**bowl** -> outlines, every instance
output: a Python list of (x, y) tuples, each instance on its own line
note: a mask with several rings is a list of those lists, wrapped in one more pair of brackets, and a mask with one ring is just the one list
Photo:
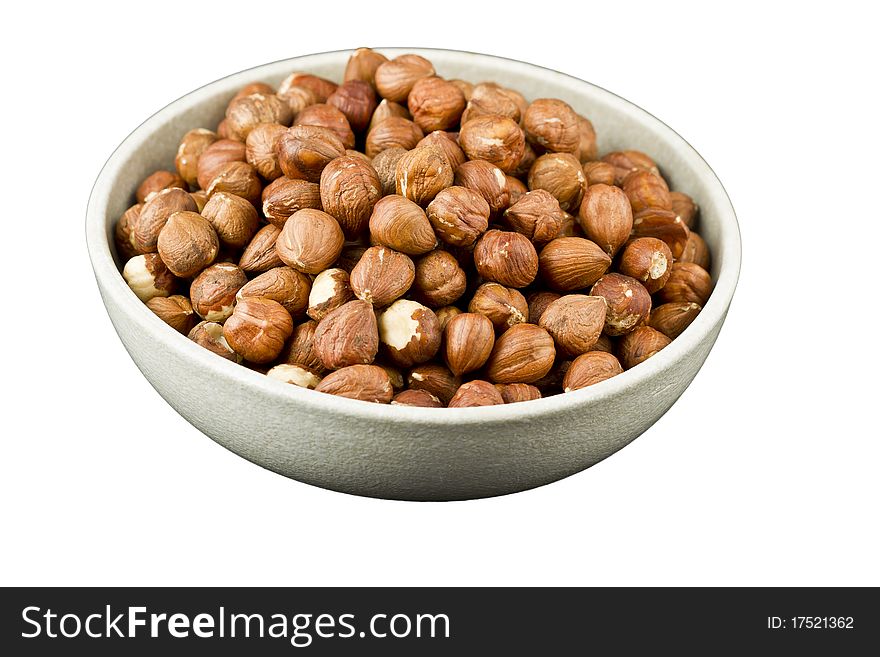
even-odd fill
[(616, 95), (574, 77), (518, 61), (467, 52), (427, 49), (378, 49), (389, 58), (412, 51), (431, 59), (439, 75), (473, 81), (493, 80), (521, 91), (527, 98), (560, 97), (595, 123), (601, 152), (628, 148), (644, 150), (657, 160), (672, 188), (688, 192), (701, 207), (701, 234), (712, 249), (714, 291), (700, 315), (675, 341), (649, 360), (609, 380), (578, 391), (511, 405), (453, 409), (436, 409), (374, 404), (332, 396), (282, 383), (214, 355), (164, 324), (131, 292), (121, 276), (112, 236), (115, 221), (131, 203), (139, 181), (156, 169), (170, 168), (180, 137), (191, 128), (216, 125), (223, 116), (225, 105), (240, 87), (255, 80), (277, 84), (290, 72), (300, 70), (339, 80), (351, 51), (338, 51), (293, 58), (250, 69), (213, 82), (171, 103), (139, 126), (113, 153), (98, 176), (89, 201), (86, 221), (88, 249), (99, 289), (112, 323), (134, 362), (161, 396), (197, 429), (233, 452), (272, 471), (309, 484), (357, 495), (406, 500), (457, 500), (500, 495), (532, 488), (575, 474), (604, 459), (637, 438), (670, 408), (695, 377), (717, 338), (735, 290), (740, 264), (740, 236), (734, 210), (721, 184), (709, 166), (683, 138), (652, 115)]

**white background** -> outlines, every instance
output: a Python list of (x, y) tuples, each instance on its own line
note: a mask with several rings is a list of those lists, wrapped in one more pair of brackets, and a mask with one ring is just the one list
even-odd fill
[[(878, 276), (880, 269), (878, 182), (877, 20), (857, 3), (833, 5), (721, 9), (713, 3), (486, 3), (437, 3), (212, 3), (150, 2), (87, 10), (81, 3), (16, 5), (2, 27), (2, 258), (3, 435), (0, 456), (0, 584), (391, 585), (880, 584), (878, 529)], [(562, 482), (508, 497), (466, 503), (420, 504), (363, 499), (312, 488), (264, 471), (216, 445), (184, 421), (156, 394), (129, 359), (104, 312), (86, 256), (82, 225), (90, 187), (108, 155), (145, 117), (194, 88), (239, 69), (297, 55), (364, 45), (415, 45), (467, 49), (527, 60), (592, 81), (644, 107), (681, 133), (710, 163), (726, 186), (740, 217), (744, 248), (742, 277), (727, 323), (703, 370), (674, 408), (640, 439), (610, 459)]]

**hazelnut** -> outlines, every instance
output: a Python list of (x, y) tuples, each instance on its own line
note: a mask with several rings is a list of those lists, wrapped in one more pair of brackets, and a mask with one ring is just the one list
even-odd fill
[(206, 268), (194, 279), (190, 287), (190, 296), (193, 309), (202, 319), (213, 322), (223, 322), (232, 314), (238, 292), (248, 281), (245, 272), (235, 264), (229, 263), (217, 263)]
[(486, 374), (492, 383), (531, 383), (545, 376), (553, 366), (556, 355), (553, 337), (543, 328), (529, 323), (521, 323), (513, 326), (498, 337), (486, 365)]
[(579, 154), (580, 148), (580, 136), (578, 116), (568, 104), (558, 99), (537, 99), (529, 105), (523, 117), (523, 123), (526, 137), (530, 143), (541, 149), (561, 153)]
[(645, 238), (637, 238), (629, 242), (622, 252), (618, 269), (621, 273), (639, 280), (652, 295), (665, 285), (669, 277), (673, 260), (671, 251), (666, 243), (658, 239), (647, 237)]
[(579, 209), (578, 221), (585, 234), (612, 256), (628, 238), (633, 227), (633, 216), (629, 201), (625, 193), (617, 187), (601, 184), (597, 184), (588, 188)]
[(558, 293), (547, 291), (536, 291), (527, 296), (529, 322), (535, 324), (539, 324), (541, 317), (546, 309), (552, 302), (561, 297)]
[(397, 164), (395, 174), (395, 190), (398, 195), (405, 197), (422, 206), (429, 204), (439, 192), (453, 184), (453, 171), (446, 157), (440, 149), (430, 146), (420, 148), (416, 148), (402, 155)]
[(405, 390), (392, 397), (391, 405), (401, 405), (421, 407), (442, 408), (443, 404), (437, 397), (425, 390)]
[(343, 250), (336, 264), (337, 267), (342, 269), (350, 274), (367, 250), (367, 246), (357, 245), (349, 245), (343, 247)]
[(490, 84), (482, 83), (473, 87), (464, 112), (461, 117), (462, 125), (473, 119), (489, 115), (494, 115), (509, 118), (518, 124), (521, 118), (521, 110), (517, 103), (503, 88)]
[(603, 333), (599, 338), (591, 350), (592, 351), (602, 351), (608, 353), (615, 353), (615, 342), (611, 337)]
[(377, 361), (373, 363), (382, 368), (388, 374), (392, 387), (395, 392), (402, 390), (405, 386), (405, 380), (402, 372), (399, 368)]
[(271, 269), (257, 276), (243, 286), (238, 293), (238, 298), (261, 297), (271, 299), (281, 304), (293, 318), (299, 317), (307, 307), (310, 293), (311, 282), (308, 276), (290, 267), (280, 266)]
[(642, 326), (622, 337), (619, 346), (619, 359), (622, 366), (627, 370), (643, 362), (661, 350), (671, 342), (669, 338), (653, 328), (646, 326)]
[(251, 165), (261, 177), (269, 181), (273, 181), (283, 175), (277, 156), (279, 139), (288, 131), (285, 126), (275, 123), (262, 123), (255, 126), (249, 133), (245, 142), (247, 163)]
[(317, 354), (314, 347), (314, 337), (318, 322), (310, 320), (296, 326), (288, 343), (280, 356), (280, 360), (286, 364), (297, 365), (320, 375), (327, 371)]
[(469, 247), (462, 247), (448, 244), (443, 246), (443, 250), (448, 252), (455, 257), (459, 265), (469, 276), (474, 275), (474, 282), (476, 285), (476, 272), (473, 251), (473, 245)]
[(208, 146), (202, 151), (196, 164), (197, 172), (197, 184), (202, 190), (207, 190), (211, 182), (222, 167), (231, 162), (246, 162), (246, 144), (228, 139), (219, 139)]
[(295, 87), (301, 87), (309, 90), (314, 94), (317, 103), (325, 103), (327, 99), (337, 88), (337, 84), (329, 80), (308, 73), (298, 72), (293, 72), (280, 83), (278, 91), (279, 95), (283, 94)]
[(245, 248), (239, 261), (239, 266), (248, 273), (257, 273), (264, 272), (284, 264), (279, 257), (275, 248), (277, 239), (281, 232), (280, 228), (270, 224), (258, 230), (254, 236)]
[(474, 260), (477, 271), (483, 279), (500, 283), (508, 287), (520, 288), (529, 285), (536, 277), (538, 270), (538, 256), (534, 246), (529, 239), (520, 233), (493, 229), (486, 232), (478, 241), (474, 250)]
[(510, 205), (517, 203), (529, 190), (525, 183), (517, 178), (507, 174), (507, 183), (510, 199)]
[(602, 157), (601, 160), (608, 163), (615, 167), (615, 177), (614, 184), (618, 186), (622, 186), (626, 177), (633, 171), (641, 169), (649, 171), (659, 176), (659, 170), (653, 160), (647, 155), (639, 151), (633, 150), (626, 150), (609, 153)]
[(671, 210), (672, 206), (668, 188), (666, 183), (663, 179), (649, 171), (643, 170), (636, 170), (627, 175), (622, 188), (629, 200), (633, 213), (650, 208), (665, 210)]
[(314, 351), (326, 369), (336, 369), (350, 365), (372, 363), (378, 350), (379, 340), (376, 316), (370, 303), (356, 299), (348, 302), (328, 313), (317, 325), (314, 335)]
[(372, 158), (388, 148), (399, 147), (410, 151), (425, 135), (418, 125), (405, 118), (396, 116), (391, 116), (371, 126), (366, 137), (365, 151), (367, 155)]
[(332, 105), (320, 103), (305, 107), (297, 116), (294, 122), (295, 126), (305, 125), (325, 128), (332, 131), (343, 144), (346, 149), (355, 148), (355, 135), (344, 113)]
[(564, 392), (569, 392), (590, 386), (622, 373), (623, 369), (615, 355), (601, 351), (592, 351), (577, 357), (568, 369), (562, 383)]
[(327, 128), (309, 125), (294, 125), (278, 141), (278, 158), (281, 169), (287, 178), (298, 178), (317, 183), (325, 166), (333, 159), (343, 156), (345, 152), (345, 146), (335, 133)]
[(465, 97), (465, 99), (469, 101), (471, 99), (473, 90), (475, 86), (474, 84), (464, 80), (458, 79), (451, 79), (449, 81), (460, 89)]
[(516, 324), (528, 321), (528, 305), (524, 297), (518, 290), (505, 287), (497, 283), (485, 283), (478, 287), (468, 306), (468, 312), (484, 315), (489, 318), (497, 330), (503, 331)]
[(391, 102), (383, 99), (377, 106), (373, 113), (368, 126), (368, 131), (371, 130), (386, 119), (392, 117), (396, 117), (403, 118), (408, 120), (412, 118), (409, 112), (405, 106), (395, 102)]
[(679, 260), (681, 262), (691, 262), (698, 265), (708, 271), (711, 264), (711, 256), (709, 248), (701, 236), (694, 231), (690, 231), (684, 248)]
[(501, 91), (515, 102), (520, 112), (520, 122), (528, 108), (530, 103), (521, 93), (513, 89), (504, 87), (500, 87)]
[(571, 215), (563, 211), (563, 221), (557, 234), (558, 237), (584, 237), (584, 234), (574, 216)]
[(406, 101), (416, 82), (423, 78), (434, 76), (435, 72), (431, 62), (420, 56), (413, 54), (405, 54), (383, 63), (376, 69), (374, 76), (375, 85), (379, 93), (383, 98), (396, 102), (402, 102)]
[(547, 191), (557, 199), (562, 210), (574, 212), (579, 208), (586, 188), (586, 179), (581, 165), (577, 158), (567, 153), (549, 153), (537, 158), (529, 171), (528, 178), (528, 186), (530, 190), (542, 189)]
[(423, 131), (427, 133), (437, 130), (446, 130), (457, 126), (466, 105), (466, 101), (462, 92), (457, 86), (439, 77), (425, 77), (416, 81), (409, 94), (407, 104), (414, 121)]
[(196, 186), (198, 182), (198, 164), (201, 154), (219, 138), (215, 132), (205, 129), (194, 129), (186, 133), (179, 144), (175, 159), (175, 167), (180, 177), (190, 186)]
[(117, 250), (117, 254), (120, 259), (125, 261), (141, 253), (134, 245), (134, 237), (133, 232), (144, 204), (138, 203), (128, 208), (122, 215), (117, 222), (114, 231), (114, 242)]
[(459, 308), (449, 305), (451, 306), (444, 306), (434, 311), (438, 319), (440, 329), (442, 334), (444, 331), (450, 320), (462, 313), (462, 312)]
[(671, 302), (660, 305), (652, 310), (648, 324), (665, 335), (671, 340), (677, 338), (694, 320), (701, 310), (701, 306), (696, 303), (684, 301), (685, 302)]
[(295, 385), (309, 389), (315, 388), (320, 382), (321, 378), (313, 372), (307, 369), (297, 365), (285, 364), (281, 364), (273, 367), (267, 371), (266, 375), (270, 378), (286, 383)]
[(681, 192), (674, 191), (669, 193), (671, 209), (685, 224), (689, 228), (695, 228), (699, 209), (697, 205), (690, 196)]
[(525, 136), (517, 122), (512, 119), (497, 115), (486, 115), (471, 119), (462, 125), (459, 140), (460, 146), (471, 160), (485, 160), (495, 165), (506, 173), (514, 172), (525, 153)]
[(232, 314), (223, 325), (223, 336), (234, 351), (248, 361), (259, 364), (271, 362), (280, 354), (293, 330), (293, 323), (290, 314), (278, 302), (262, 297), (246, 297), (238, 301)]
[(349, 282), (349, 273), (343, 269), (333, 268), (322, 271), (312, 282), (311, 290), (308, 296), (308, 307), (307, 312), (308, 316), (316, 320), (321, 320), (331, 311), (349, 301), (354, 297)]
[(590, 286), (602, 276), (611, 264), (611, 257), (592, 241), (577, 237), (561, 237), (553, 240), (546, 245), (539, 254), (539, 269), (542, 279), (553, 291), (566, 292), (585, 288)]
[(292, 179), (284, 176), (270, 183), (262, 192), (262, 207), (263, 213), (269, 222), (281, 228), (290, 216), (301, 209), (323, 209), (319, 184), (300, 179)]
[(438, 130), (429, 133), (417, 143), (416, 148), (420, 148), (424, 146), (432, 146), (440, 149), (450, 164), (453, 172), (459, 166), (468, 160), (457, 140), (447, 132)]
[(323, 210), (335, 218), (341, 226), (347, 238), (352, 239), (358, 236), (367, 228), (374, 206), (382, 196), (381, 182), (377, 173), (369, 163), (357, 157), (341, 156), (330, 162), (322, 173), (320, 181), (320, 196)]
[(677, 262), (672, 265), (670, 275), (665, 286), (658, 293), (658, 298), (662, 303), (679, 302), (690, 302), (705, 306), (712, 291), (712, 282), (711, 277), (706, 270), (694, 263), (686, 262)]
[(296, 212), (285, 223), (276, 242), (276, 250), (279, 258), (286, 264), (304, 273), (317, 274), (331, 266), (338, 259), (344, 244), (344, 235), (339, 223), (330, 215), (322, 211), (313, 209), (304, 209)]
[(126, 262), (122, 274), (127, 284), (141, 301), (146, 302), (155, 297), (169, 297), (176, 286), (176, 280), (174, 276), (168, 269), (157, 253), (136, 255)]
[(187, 336), (191, 340), (202, 347), (207, 349), (213, 353), (233, 362), (240, 362), (241, 358), (232, 348), (228, 343), (223, 334), (223, 327), (220, 323), (203, 321), (194, 326)]
[(161, 259), (173, 274), (182, 278), (193, 276), (215, 261), (219, 250), (219, 241), (216, 232), (206, 219), (194, 212), (184, 211), (175, 213), (170, 216), (159, 234), (157, 245)]
[(563, 360), (559, 359), (549, 373), (540, 379), (531, 383), (540, 390), (543, 396), (549, 396), (562, 392), (562, 385), (564, 377), (571, 364), (571, 360)]
[(230, 162), (219, 168), (206, 189), (209, 198), (219, 192), (226, 192), (243, 198), (258, 207), (260, 203), (262, 188), (262, 184), (256, 170), (249, 164), (245, 162)]
[(273, 87), (267, 83), (258, 81), (258, 82), (249, 83), (240, 89), (233, 98), (232, 100), (234, 100), (254, 94), (259, 94), (270, 95), (275, 93)]
[(295, 117), (307, 107), (319, 102), (318, 96), (309, 88), (293, 86), (277, 93), (278, 97), (287, 104), (290, 109), (293, 116)]
[(202, 216), (210, 222), (223, 246), (239, 249), (248, 244), (255, 234), (259, 226), (259, 217), (253, 205), (241, 197), (223, 192), (217, 192), (209, 199), (202, 210)]
[(146, 302), (147, 307), (163, 321), (174, 329), (185, 335), (195, 326), (195, 316), (191, 303), (185, 296), (177, 295), (166, 297), (153, 297)]
[(379, 178), (381, 185), (383, 195), (391, 195), (396, 193), (396, 175), (397, 163), (408, 151), (399, 147), (393, 147), (384, 150), (379, 153), (373, 158), (371, 163)]
[(451, 186), (439, 192), (427, 208), (427, 216), (431, 225), (441, 239), (450, 245), (469, 247), (487, 230), (490, 211), (488, 203), (478, 192), (459, 186)]
[(271, 368), (271, 364), (263, 364), (255, 363), (248, 361), (242, 361), (240, 364), (244, 367), (254, 372), (264, 375), (268, 374), (268, 372)]
[(454, 185), (465, 187), (480, 194), (489, 205), (491, 213), (495, 214), (500, 213), (510, 205), (510, 197), (507, 185), (507, 178), (502, 170), (489, 162), (481, 160), (472, 160), (464, 163), (455, 170)]
[(447, 251), (435, 250), (420, 258), (415, 264), (415, 276), (413, 288), (417, 298), (427, 306), (435, 308), (452, 304), (464, 294), (467, 286), (467, 276), (454, 256)]
[(515, 231), (522, 234), (534, 242), (539, 244), (548, 242), (556, 237), (565, 220), (565, 213), (561, 208), (556, 198), (545, 190), (539, 189), (524, 194), (505, 211), (503, 216), (508, 226)]
[(519, 178), (527, 178), (529, 172), (538, 156), (530, 144), (526, 142), (523, 155), (516, 167), (510, 174)]
[(591, 350), (601, 334), (606, 323), (606, 303), (601, 297), (574, 294), (563, 296), (549, 304), (542, 314), (539, 325), (551, 335), (562, 355), (574, 357)]
[(221, 140), (225, 140), (236, 141), (231, 138), (231, 133), (228, 127), (228, 122), (224, 117), (217, 125), (215, 129), (216, 133)]
[(369, 124), (377, 105), (377, 100), (375, 92), (371, 84), (360, 80), (349, 80), (340, 85), (327, 99), (327, 104), (337, 109), (345, 116), (351, 129), (357, 132), (364, 132)]
[(196, 204), (198, 213), (202, 213), (203, 210), (209, 199), (209, 198), (206, 192), (202, 190), (198, 190), (189, 194)]
[(388, 61), (385, 56), (368, 48), (358, 48), (350, 57), (347, 63), (344, 74), (344, 80), (347, 82), (353, 80), (363, 81), (373, 85), (376, 71), (381, 64)]
[(387, 357), (397, 366), (407, 368), (423, 363), (433, 358), (439, 349), (441, 338), (439, 323), (433, 311), (423, 305), (411, 300), (399, 299), (392, 304), (379, 315), (377, 321), (380, 342)]
[(144, 203), (154, 195), (165, 189), (178, 188), (186, 191), (187, 187), (185, 180), (175, 172), (161, 170), (153, 173), (141, 182), (136, 192), (136, 199), (138, 203)]
[(368, 164), (372, 164), (372, 158), (368, 157), (366, 154), (354, 149), (346, 149), (345, 154), (347, 156), (354, 157)]
[(447, 325), (444, 332), (444, 352), (445, 360), (449, 368), (454, 374), (459, 375), (480, 369), (486, 363), (493, 349), (495, 341), (495, 332), (493, 324), (488, 317), (475, 313), (461, 313), (452, 318)]
[(449, 402), (448, 407), (453, 408), (474, 407), (504, 404), (504, 400), (500, 392), (491, 383), (481, 380), (473, 380), (460, 386)]
[(384, 245), (409, 255), (420, 255), (434, 249), (437, 244), (437, 240), (425, 211), (414, 202), (402, 196), (392, 195), (383, 198), (375, 204), (369, 223), (370, 237), (374, 244)]
[(342, 368), (329, 374), (316, 386), (315, 390), (321, 392), (358, 400), (376, 403), (390, 403), (393, 395), (393, 390), (387, 373), (380, 366), (359, 364)]
[(522, 383), (514, 383), (512, 384), (496, 384), (495, 387), (500, 393), (505, 404), (521, 402), (534, 400), (542, 397), (541, 391), (534, 385)]
[(253, 93), (249, 95), (233, 99), (227, 107), (226, 112), (227, 129), (232, 139), (244, 142), (256, 125), (263, 123), (273, 123), (285, 125), (289, 125), (293, 117), (291, 110), (287, 103), (274, 94)]
[(603, 298), (607, 305), (605, 317), (605, 333), (611, 336), (619, 336), (630, 332), (640, 325), (646, 322), (651, 310), (651, 297), (645, 287), (634, 278), (617, 273), (607, 273), (591, 287), (591, 295)]
[(607, 162), (599, 161), (591, 161), (584, 163), (583, 168), (587, 181), (588, 187), (599, 184), (614, 185), (616, 177), (615, 172), (615, 167)]
[(429, 363), (412, 368), (407, 378), (407, 385), (409, 389), (427, 391), (439, 399), (444, 404), (448, 404), (461, 384), (460, 378), (453, 374), (449, 369), (442, 365), (434, 363)]
[(578, 115), (577, 119), (579, 138), (579, 159), (581, 163), (585, 163), (594, 160), (598, 154), (596, 133), (592, 122), (588, 119), (582, 116)]
[(351, 272), (350, 279), (351, 288), (357, 297), (378, 307), (386, 306), (405, 294), (412, 285), (415, 275), (415, 266), (412, 260), (406, 255), (383, 246), (375, 246), (366, 250)]
[(683, 254), (689, 238), (690, 232), (685, 223), (671, 211), (649, 208), (634, 215), (632, 237), (654, 237), (663, 241), (668, 245), (675, 259), (679, 259)]
[(157, 243), (159, 234), (170, 216), (176, 212), (181, 211), (197, 212), (197, 205), (188, 192), (178, 188), (169, 188), (153, 194), (143, 205), (131, 230), (132, 244), (135, 250), (140, 253), (153, 252), (157, 251)]

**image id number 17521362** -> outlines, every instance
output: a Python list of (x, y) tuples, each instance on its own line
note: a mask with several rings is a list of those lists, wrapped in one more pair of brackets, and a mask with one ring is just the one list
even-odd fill
[(789, 617), (769, 616), (767, 619), (767, 629), (854, 629), (854, 618), (850, 616), (843, 617), (827, 616), (795, 616)]

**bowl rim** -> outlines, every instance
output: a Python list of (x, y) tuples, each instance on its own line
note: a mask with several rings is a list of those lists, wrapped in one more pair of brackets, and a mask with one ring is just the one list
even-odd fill
[(86, 242), (94, 273), (107, 305), (112, 304), (140, 324), (149, 337), (224, 380), (233, 379), (274, 399), (280, 404), (296, 403), (310, 412), (344, 415), (357, 420), (380, 420), (387, 423), (450, 425), (497, 423), (535, 420), (617, 395), (669, 369), (706, 339), (724, 319), (737, 285), (741, 264), (741, 236), (735, 212), (725, 188), (711, 167), (684, 138), (662, 121), (637, 105), (597, 85), (559, 71), (509, 58), (469, 51), (433, 48), (375, 47), (376, 51), (392, 56), (411, 52), (435, 60), (478, 59), (528, 74), (547, 76), (562, 84), (590, 87), (617, 111), (632, 116), (680, 147), (679, 154), (704, 180), (717, 206), (723, 266), (706, 305), (688, 328), (659, 353), (634, 368), (587, 388), (515, 404), (449, 409), (377, 404), (327, 394), (278, 381), (212, 353), (196, 344), (166, 324), (132, 293), (117, 267), (111, 250), (112, 230), (108, 231), (106, 220), (109, 191), (122, 163), (137, 151), (164, 122), (222, 90), (231, 92), (267, 69), (290, 66), (289, 71), (308, 67), (310, 62), (325, 63), (343, 62), (356, 49), (344, 49), (292, 57), (248, 68), (208, 83), (174, 100), (148, 118), (130, 133), (112, 153), (102, 168), (91, 191), (86, 212)]

